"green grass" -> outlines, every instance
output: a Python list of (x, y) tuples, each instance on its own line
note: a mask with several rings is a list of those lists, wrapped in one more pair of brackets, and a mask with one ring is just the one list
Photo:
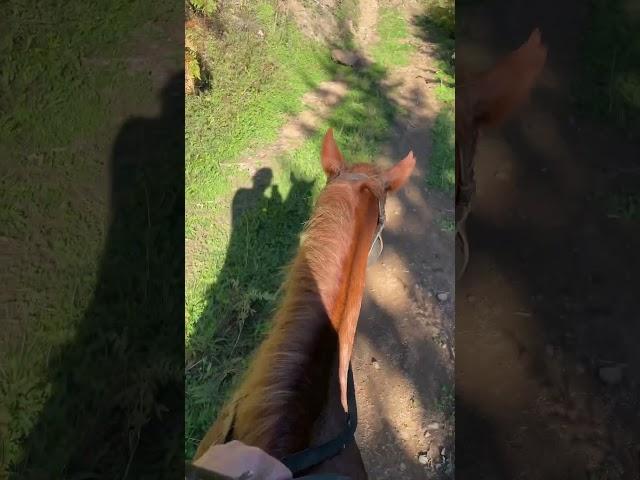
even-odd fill
[(386, 68), (404, 66), (408, 64), (412, 53), (414, 52), (414, 47), (408, 43), (409, 34), (406, 22), (398, 10), (390, 8), (385, 8), (380, 11), (377, 29), (378, 41), (371, 49), (371, 54), (374, 61), (379, 65)]
[[(231, 174), (225, 171), (233, 161), (233, 157), (222, 156), (222, 150), (206, 153), (210, 165), (206, 168), (204, 158), (197, 158), (203, 170), (208, 168), (217, 175), (217, 187), (213, 191), (211, 181), (203, 175), (191, 175), (187, 200), (187, 248), (189, 252), (186, 294), (186, 421), (185, 454), (190, 457), (249, 362), (251, 354), (268, 329), (269, 320), (278, 300), (278, 291), (283, 279), (283, 269), (295, 253), (301, 229), (309, 216), (314, 202), (325, 183), (319, 156), (322, 137), (329, 126), (333, 127), (336, 139), (349, 162), (370, 161), (390, 135), (390, 125), (399, 112), (386, 97), (380, 85), (386, 74), (384, 66), (374, 65), (365, 71), (327, 65), (328, 50), (308, 47), (314, 53), (303, 59), (307, 64), (303, 70), (293, 62), (279, 63), (277, 55), (272, 58), (280, 73), (264, 82), (265, 98), (259, 89), (252, 94), (255, 101), (280, 95), (287, 98), (273, 108), (274, 115), (282, 119), (282, 113), (297, 111), (303, 88), (292, 87), (301, 71), (317, 72), (317, 80), (338, 74), (348, 83), (349, 89), (345, 97), (313, 136), (298, 149), (285, 155), (261, 172), (263, 185), (234, 191), (228, 180)], [(201, 150), (190, 129), (205, 134), (205, 128), (192, 124), (206, 114), (194, 104), (187, 120), (187, 137), (193, 152)], [(270, 121), (259, 127), (265, 133), (250, 146), (256, 147), (274, 137), (281, 122)], [(232, 124), (225, 132), (253, 128), (253, 122), (266, 121), (258, 117), (238, 115), (233, 122), (246, 122), (245, 126)], [(272, 51), (292, 52), (275, 46)], [(197, 142), (208, 143), (211, 139), (199, 138)], [(245, 73), (258, 67), (248, 66)]]
[(451, 58), (454, 48), (453, 12), (448, 10), (453, 6), (445, 2), (427, 1), (426, 6), (426, 13), (413, 19), (414, 23), (423, 33), (424, 38), (436, 44), (436, 71), (435, 76), (438, 83), (435, 88), (436, 98), (441, 102), (441, 108), (436, 117), (433, 128), (432, 153), (426, 179), (427, 185), (451, 194), (455, 188), (455, 69)]
[(239, 170), (233, 166), (233, 161), (250, 148), (273, 140), (287, 115), (300, 111), (302, 94), (330, 77), (329, 60), (318, 45), (303, 37), (289, 20), (277, 15), (270, 3), (257, 3), (252, 13), (260, 23), (266, 40), (262, 40), (253, 30), (229, 30), (223, 41), (210, 36), (207, 56), (211, 61), (210, 69), (213, 78), (210, 90), (201, 95), (188, 97), (186, 103), (186, 121), (190, 127), (185, 131), (187, 203), (191, 204), (210, 200), (227, 193), (228, 179), (237, 174)]
[(454, 219), (450, 216), (442, 216), (437, 219), (437, 223), (439, 227), (441, 230), (449, 233), (453, 232), (455, 228), (455, 224)]
[(441, 390), (437, 399), (435, 403), (435, 409), (443, 414), (446, 419), (452, 418), (455, 412), (455, 397), (454, 392), (451, 386), (447, 385), (442, 385)]
[[(34, 4), (19, 2), (6, 5), (0, 43), (0, 130), (3, 154), (13, 160), (10, 170), (4, 162), (0, 167), (0, 237), (11, 253), (11, 259), (3, 269), (11, 300), (4, 333), (0, 338), (0, 477), (13, 470), (25, 455), (25, 441), (42, 420), (56, 387), (57, 356), (77, 339), (79, 327), (92, 300), (105, 240), (109, 182), (105, 165), (109, 158), (112, 141), (123, 119), (113, 119), (114, 105), (156, 103), (148, 75), (129, 72), (124, 59), (134, 51), (132, 33), (140, 40), (152, 42), (158, 33), (150, 29), (148, 21), (178, 14), (173, 5), (144, 1), (107, 0), (98, 5), (47, 1)], [(49, 464), (63, 465), (73, 450), (75, 444), (67, 443), (64, 451), (48, 451)], [(65, 442), (64, 438), (42, 438), (41, 442)], [(53, 479), (59, 472), (52, 468), (48, 473)], [(130, 98), (121, 98), (122, 92), (130, 92)]]
[(591, 11), (589, 24), (585, 30), (581, 49), (582, 57), (583, 71), (576, 82), (575, 87), (577, 105), (584, 112), (596, 119), (606, 120), (630, 135), (637, 137), (637, 133), (640, 126), (640, 41), (637, 32), (640, 27), (640, 15), (637, 8), (633, 9), (633, 3), (622, 0), (607, 1), (601, 0), (590, 0)]
[(436, 118), (432, 132), (433, 138), (433, 143), (432, 152), (427, 180), (428, 185), (449, 193), (453, 192), (455, 187), (455, 119), (453, 110), (450, 106), (446, 106), (441, 109)]

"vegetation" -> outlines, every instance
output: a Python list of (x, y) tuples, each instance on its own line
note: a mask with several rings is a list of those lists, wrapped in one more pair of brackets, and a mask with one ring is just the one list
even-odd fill
[(416, 24), (421, 28), (424, 36), (437, 45), (436, 71), (435, 76), (438, 83), (435, 90), (436, 96), (441, 101), (442, 107), (435, 120), (433, 131), (433, 147), (429, 172), (426, 180), (428, 185), (449, 193), (453, 193), (455, 186), (455, 69), (453, 58), (455, 43), (455, 23), (454, 2), (447, 0), (427, 0), (425, 4), (425, 13), (414, 20)]
[(581, 110), (594, 117), (612, 121), (618, 127), (628, 134), (637, 138), (640, 125), (640, 42), (636, 33), (640, 27), (640, 16), (633, 2), (626, 2), (622, 0), (607, 1), (601, 0), (591, 0), (590, 23), (585, 31), (583, 47), (583, 59), (584, 73), (576, 82), (577, 102)]
[[(0, 340), (0, 478), (15, 471), (27, 453), (36, 458), (34, 434), (49, 417), (51, 402), (58, 390), (62, 355), (76, 342), (95, 292), (106, 235), (105, 220), (110, 215), (105, 202), (108, 183), (106, 167), (113, 141), (124, 119), (116, 111), (124, 105), (156, 106), (157, 100), (147, 73), (130, 70), (125, 60), (145, 42), (153, 42), (164, 34), (149, 22), (162, 22), (178, 13), (171, 2), (108, 0), (97, 4), (44, 1), (32, 6), (22, 2), (5, 5), (0, 60), (0, 130), (2, 157), (13, 161), (0, 164), (0, 237), (3, 251), (9, 252), (2, 274), (3, 286), (7, 286), (7, 308)], [(80, 439), (55, 436), (59, 425), (50, 424), (39, 436), (40, 445), (61, 445), (47, 452), (45, 477), (57, 479)], [(85, 338), (87, 351), (96, 351), (120, 338), (104, 338), (98, 329), (91, 339)], [(110, 459), (124, 464), (130, 456), (129, 445), (124, 441), (110, 452)], [(109, 424), (116, 431), (136, 413), (131, 408)], [(139, 378), (122, 394), (120, 407), (127, 406), (128, 394), (143, 386)], [(98, 378), (87, 379), (86, 390), (98, 391), (104, 386)], [(134, 358), (149, 346), (139, 344), (123, 349)], [(132, 423), (125, 426), (125, 434), (140, 432)], [(154, 405), (152, 397), (144, 397), (145, 409)], [(71, 437), (76, 425), (62, 425)], [(98, 355), (89, 358), (99, 365)], [(80, 405), (87, 397), (76, 399)], [(154, 382), (147, 377), (145, 386)], [(61, 416), (58, 423), (69, 419)]]
[(405, 21), (398, 10), (393, 8), (385, 8), (380, 11), (377, 30), (378, 40), (371, 50), (371, 54), (375, 62), (381, 66), (387, 68), (408, 65), (410, 57), (414, 50), (413, 46), (407, 42), (408, 38), (408, 29)]

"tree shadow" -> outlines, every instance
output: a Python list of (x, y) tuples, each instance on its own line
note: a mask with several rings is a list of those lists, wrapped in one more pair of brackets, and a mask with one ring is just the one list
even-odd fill
[(93, 298), (77, 328), (75, 337), (50, 363), (51, 394), (24, 445), (25, 457), (13, 470), (12, 478), (71, 478), (81, 474), (103, 478), (176, 478), (183, 469), (181, 448), (184, 426), (182, 361), (184, 348), (175, 338), (182, 338), (183, 245), (184, 188), (180, 179), (184, 173), (183, 150), (183, 72), (173, 76), (161, 92), (162, 110), (157, 118), (130, 118), (121, 128), (112, 150), (110, 162), (111, 201), (109, 227)]

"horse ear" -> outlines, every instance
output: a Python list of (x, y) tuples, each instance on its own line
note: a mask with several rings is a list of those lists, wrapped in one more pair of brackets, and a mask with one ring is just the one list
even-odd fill
[(343, 169), (345, 165), (343, 157), (334, 139), (332, 128), (329, 128), (324, 137), (322, 146), (321, 157), (321, 161), (324, 172), (329, 177), (336, 175)]
[(545, 64), (548, 49), (542, 44), (540, 30), (535, 28), (525, 43), (499, 61), (494, 67), (482, 74), (470, 85), (473, 113), (476, 124), (480, 127), (496, 126), (503, 122), (508, 116), (527, 99)]
[(384, 172), (383, 176), (386, 190), (389, 192), (394, 192), (404, 185), (413, 171), (416, 161), (413, 153), (411, 150), (405, 158), (389, 169)]

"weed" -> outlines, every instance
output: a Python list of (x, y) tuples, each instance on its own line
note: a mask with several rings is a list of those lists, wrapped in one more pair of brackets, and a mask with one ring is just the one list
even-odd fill
[(441, 390), (435, 405), (436, 410), (442, 413), (446, 419), (450, 419), (454, 415), (455, 409), (455, 396), (453, 391), (450, 385), (442, 385)]
[(637, 33), (640, 23), (638, 15), (626, 10), (631, 8), (631, 2), (620, 0), (609, 1), (599, 0), (591, 0), (590, 26), (585, 30), (582, 48), (583, 75), (579, 75), (575, 85), (577, 106), (585, 113), (596, 118), (611, 120), (617, 126), (631, 135), (636, 135), (640, 124), (640, 44)]
[(437, 219), (437, 223), (440, 229), (445, 232), (453, 232), (455, 227), (455, 224), (454, 219), (448, 216), (442, 216)]
[(433, 146), (427, 184), (449, 193), (453, 192), (455, 185), (455, 140), (454, 136), (455, 124), (453, 109), (445, 107), (437, 115), (432, 132), (433, 136)]

